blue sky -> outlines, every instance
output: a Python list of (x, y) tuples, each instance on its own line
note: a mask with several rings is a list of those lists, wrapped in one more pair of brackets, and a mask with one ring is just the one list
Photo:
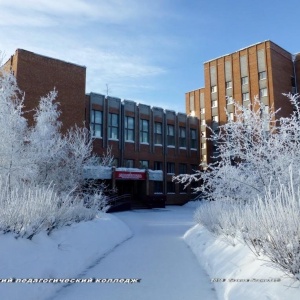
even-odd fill
[(180, 0), (43, 0), (0, 0), (0, 50), (5, 53), (5, 60), (13, 54), (18, 47), (44, 55), (87, 66), (86, 92), (94, 92), (106, 94), (106, 85), (108, 85), (109, 95), (181, 112), (185, 112), (185, 92), (204, 86), (203, 69), (203, 62), (226, 54), (265, 40), (271, 40), (292, 53), (300, 52), (299, 24), (298, 17), (300, 9), (300, 0), (281, 1), (277, 0)]

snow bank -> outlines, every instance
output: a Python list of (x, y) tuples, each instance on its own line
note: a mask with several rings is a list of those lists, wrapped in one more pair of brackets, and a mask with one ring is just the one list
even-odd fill
[[(242, 300), (265, 299), (280, 300), (285, 299), (296, 300), (300, 299), (300, 283), (288, 277), (283, 273), (268, 266), (267, 260), (258, 260), (254, 254), (244, 245), (240, 244), (233, 246), (226, 243), (220, 238), (214, 236), (210, 233), (202, 225), (196, 225), (184, 234), (184, 239), (196, 256), (198, 260), (205, 268), (212, 280), (222, 280), (214, 283), (219, 299)], [(249, 279), (253, 282), (238, 282), (229, 280), (242, 280)], [(259, 279), (271, 280), (269, 282), (258, 282)]]
[[(0, 278), (84, 278), (84, 271), (93, 265), (119, 244), (131, 237), (132, 233), (126, 225), (120, 220), (112, 215), (102, 213), (100, 217), (92, 221), (78, 223), (55, 231), (49, 236), (43, 232), (34, 237), (31, 241), (27, 239), (15, 239), (12, 235), (8, 234), (0, 236)], [(0, 283), (0, 298), (13, 300), (22, 298), (23, 300), (46, 299), (56, 291), (63, 287), (62, 283), (53, 284), (51, 283)]]

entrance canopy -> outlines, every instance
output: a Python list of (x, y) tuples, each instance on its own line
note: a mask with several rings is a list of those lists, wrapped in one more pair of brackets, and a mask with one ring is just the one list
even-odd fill
[(159, 181), (163, 181), (163, 171), (159, 170), (142, 169), (132, 168), (117, 168), (98, 166), (88, 166), (90, 167), (85, 167), (83, 171), (83, 175), (85, 179), (113, 179), (113, 173), (115, 180), (140, 180)]
[(115, 175), (115, 179), (118, 180), (146, 180), (146, 170), (142, 169), (128, 168), (116, 168), (114, 173)]

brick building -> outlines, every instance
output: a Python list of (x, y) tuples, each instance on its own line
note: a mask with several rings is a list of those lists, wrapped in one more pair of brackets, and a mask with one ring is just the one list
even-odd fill
[(135, 168), (158, 171), (162, 171), (162, 177), (156, 178), (150, 173), (150, 180), (134, 181), (122, 178), (116, 178), (116, 186), (121, 193), (129, 193), (135, 195), (141, 195), (145, 190), (147, 195), (161, 194), (166, 195), (167, 203), (179, 204), (191, 198), (191, 186), (184, 190), (183, 185), (172, 183), (172, 175), (190, 173), (198, 169), (199, 159), (200, 154), (198, 145), (199, 127), (199, 120), (185, 114), (137, 103), (129, 100), (122, 100), (118, 98), (108, 97), (98, 94), (92, 93), (86, 96), (87, 112), (86, 119), (91, 128), (94, 139), (94, 149), (100, 156), (108, 147), (112, 147), (112, 153), (115, 159), (115, 166), (129, 169)]
[[(184, 189), (182, 185), (172, 182), (173, 175), (185, 173), (192, 173), (198, 168), (200, 155), (199, 148), (199, 119), (185, 114), (137, 103), (132, 101), (109, 97), (94, 93), (85, 94), (86, 68), (81, 66), (36, 54), (19, 48), (4, 65), (5, 70), (13, 72), (15, 76), (20, 89), (26, 93), (24, 105), (29, 124), (32, 124), (34, 111), (41, 96), (45, 95), (55, 87), (58, 92), (59, 107), (62, 112), (60, 118), (63, 124), (63, 132), (74, 125), (85, 126), (91, 129), (91, 134), (94, 139), (93, 149), (95, 153), (102, 155), (110, 146), (115, 160), (111, 170), (93, 170), (93, 177), (100, 179), (106, 179), (112, 186), (116, 186), (119, 194), (130, 194), (138, 198), (164, 195), (167, 204), (182, 204), (193, 197), (191, 187)], [(87, 171), (87, 178), (92, 173)]]
[(22, 49), (17, 49), (14, 54), (10, 58), (4, 65), (4, 69), (13, 73), (16, 78), (19, 87), (21, 91), (25, 92), (24, 112), (26, 110), (25, 116), (31, 125), (33, 121), (34, 110), (38, 105), (40, 97), (46, 95), (55, 88), (58, 92), (57, 101), (60, 103), (59, 108), (62, 112), (61, 117), (63, 124), (62, 130), (65, 131), (76, 124), (79, 126), (83, 126), (85, 119), (85, 101), (86, 68), (81, 66), (55, 59), (36, 54)]
[[(227, 122), (228, 118), (234, 119), (234, 106), (231, 101), (234, 99), (244, 106), (249, 105), (257, 94), (264, 104), (267, 111), (272, 106), (275, 111), (280, 108), (277, 118), (289, 116), (293, 109), (288, 100), (282, 93), (297, 93), (300, 86), (300, 55), (293, 55), (271, 41), (265, 41), (209, 61), (204, 63), (204, 72), (205, 84), (203, 88), (192, 91), (186, 93), (186, 113), (194, 115), (200, 119), (201, 159), (202, 162), (207, 163), (211, 162), (217, 146), (205, 139), (210, 133), (206, 126), (207, 125), (214, 130), (217, 130), (219, 126)], [(226, 114), (225, 107), (229, 114)]]

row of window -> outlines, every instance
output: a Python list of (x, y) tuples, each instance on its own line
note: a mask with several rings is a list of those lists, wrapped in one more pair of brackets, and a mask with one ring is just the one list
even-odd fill
[[(186, 189), (184, 184), (177, 183), (170, 181), (168, 182), (167, 183), (167, 193), (170, 194), (175, 194), (176, 192), (176, 185), (179, 185), (179, 193), (187, 193), (187, 189)], [(154, 181), (154, 193), (163, 193), (163, 182), (159, 181)], [(191, 188), (193, 188), (197, 187), (197, 182), (193, 182), (191, 185)]]
[[(241, 77), (241, 84), (244, 85), (248, 84), (249, 83), (249, 79), (248, 76), (243, 76), (245, 77)], [(259, 80), (263, 80), (266, 79), (266, 71), (263, 71), (258, 73)], [(232, 88), (232, 81), (226, 81), (225, 84), (226, 89), (228, 89)], [(213, 93), (217, 92), (217, 86), (215, 85), (213, 86), (211, 86), (211, 93)]]
[[(194, 174), (195, 170), (199, 170), (197, 165), (190, 165), (190, 170), (188, 171), (187, 164), (182, 163), (178, 163), (178, 174), (186, 174), (189, 172)], [(175, 163), (173, 162), (167, 162), (166, 170), (167, 174), (175, 174)], [(124, 160), (124, 166), (127, 168), (134, 168), (135, 166), (135, 161), (132, 159), (128, 159)], [(139, 163), (139, 168), (143, 169), (147, 169), (151, 166), (149, 166), (149, 161), (147, 160), (140, 160)], [(153, 166), (153, 170), (163, 170), (163, 162), (159, 161), (155, 161)]]
[[(91, 112), (91, 129), (93, 137), (102, 138), (103, 136), (103, 111), (93, 110)], [(109, 113), (108, 132), (108, 139), (119, 140), (119, 115), (117, 114)], [(130, 142), (135, 142), (135, 118), (127, 116), (125, 118), (125, 141)], [(149, 142), (150, 131), (149, 126), (149, 120), (141, 119), (140, 122), (140, 143), (144, 143), (148, 144)], [(154, 144), (162, 145), (163, 141), (162, 130), (162, 122), (154, 122)], [(167, 146), (175, 146), (175, 126), (167, 124)], [(186, 147), (186, 127), (179, 127), (179, 147)], [(190, 147), (196, 149), (197, 147), (197, 134), (196, 129), (190, 129)]]
[[(259, 91), (259, 96), (260, 98), (268, 96), (268, 93), (267, 88), (261, 88)], [(242, 100), (245, 101), (250, 100), (249, 93), (250, 92), (244, 92), (246, 93), (242, 93)]]
[[(264, 97), (268, 95), (267, 90), (267, 88), (263, 88), (259, 90), (259, 94), (260, 98)], [(250, 100), (249, 92), (244, 92), (246, 93), (242, 93), (242, 100), (245, 101)], [(233, 97), (231, 96), (226, 96), (226, 101), (227, 105), (229, 105), (233, 103)], [(214, 108), (218, 107), (218, 100), (212, 100), (211, 105), (212, 108)], [(201, 114), (204, 114), (205, 112), (205, 108), (201, 108)]]

